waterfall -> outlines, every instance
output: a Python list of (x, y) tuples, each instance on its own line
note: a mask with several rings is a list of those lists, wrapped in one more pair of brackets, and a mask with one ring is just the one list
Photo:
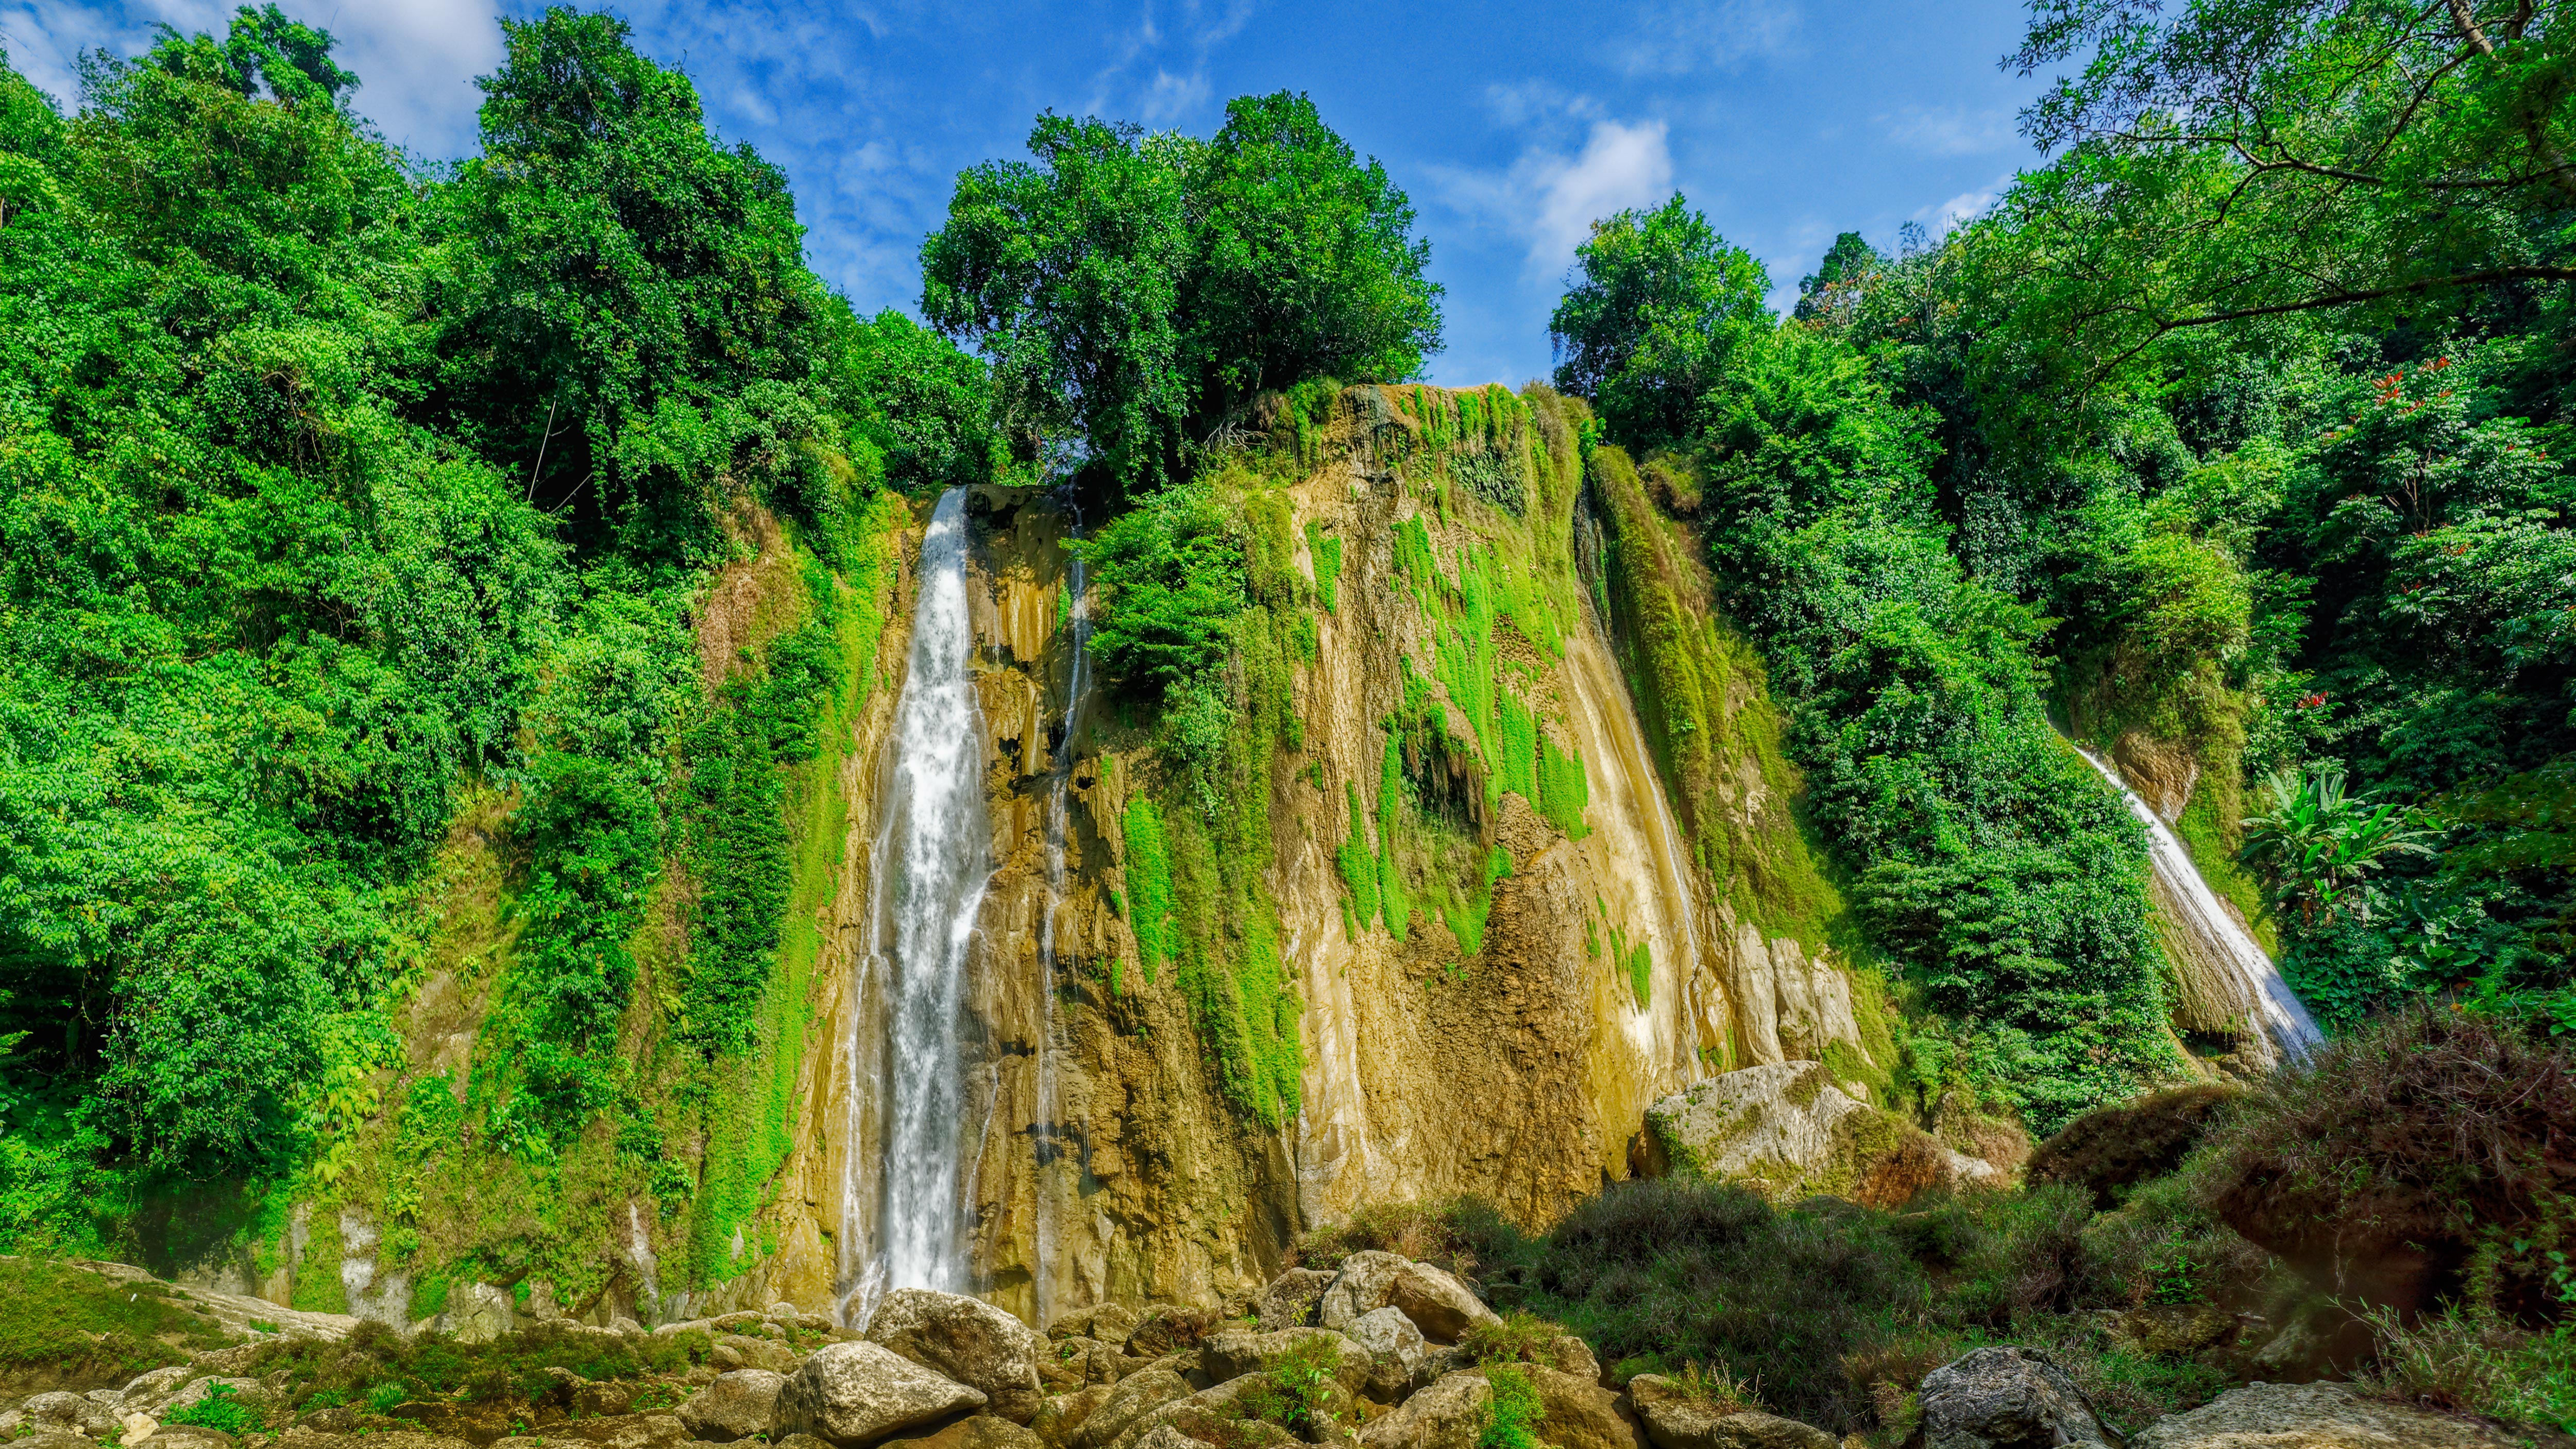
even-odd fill
[[(883, 1117), (877, 1251), (846, 1290), (845, 1318), (863, 1325), (885, 1290), (910, 1286), (962, 1292), (967, 1286), (960, 1175), (965, 1099), (962, 1055), (965, 974), (979, 906), (991, 876), (990, 829), (982, 786), (983, 734), (971, 670), (973, 635), (967, 604), (964, 489), (951, 488), (934, 508), (918, 560), (919, 587), (873, 854), (876, 867), (859, 989), (872, 985), (887, 998), (879, 1009), (854, 1011), (854, 1036), (880, 1021), (874, 1079), (854, 1083), (853, 1099), (872, 1089)], [(844, 1224), (864, 1222), (859, 1202), (844, 1202)], [(854, 1040), (849, 1060), (862, 1060)]]
[[(1034, 1284), (1038, 1322), (1050, 1320), (1050, 1269), (1053, 1258), (1053, 1219), (1044, 1202), (1046, 1170), (1062, 1151), (1054, 1139), (1058, 1119), (1055, 1076), (1055, 1018), (1056, 916), (1065, 896), (1069, 823), (1067, 786), (1074, 769), (1079, 714), (1088, 690), (1087, 645), (1090, 630), (1084, 561), (1078, 549), (1069, 551), (1067, 631), (1073, 648), (1063, 717), (1054, 747), (1046, 830), (1047, 897), (1041, 915), (1038, 959), (1042, 1024), (1037, 1063), (1037, 1108), (1031, 1140), (1039, 1173)], [(1083, 536), (1080, 509), (1067, 505), (1073, 516), (1068, 539), (1077, 545)]]
[(2285, 1059), (2300, 1060), (2323, 1039), (2312, 1017), (2281, 977), (2273, 961), (2200, 875), (2184, 846), (2158, 814), (2124, 780), (2109, 762), (2078, 743), (2073, 747), (2116, 790), (2149, 834), (2151, 867), (2170, 940), (2192, 959), (2176, 965), (2216, 973), (2225, 981), (2238, 1009), (2261, 1025), (2271, 1046)]

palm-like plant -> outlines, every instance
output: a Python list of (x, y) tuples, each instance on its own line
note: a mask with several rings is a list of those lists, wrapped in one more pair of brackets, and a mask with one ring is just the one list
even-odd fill
[(2273, 772), (2265, 781), (2272, 809), (2241, 822), (2246, 835), (2240, 858), (2262, 870), (2270, 880), (2276, 909), (2295, 906), (2304, 925), (2333, 919), (2348, 902), (2367, 921), (2369, 900), (2364, 879), (2394, 855), (2433, 856), (2429, 841), (2436, 835), (2404, 807), (2346, 793), (2346, 775), (2341, 769), (2327, 764), (2303, 775), (2286, 769)]

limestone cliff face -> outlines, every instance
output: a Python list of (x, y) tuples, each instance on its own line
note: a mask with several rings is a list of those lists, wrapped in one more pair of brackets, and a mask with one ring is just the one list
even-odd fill
[[(1553, 398), (1353, 388), (1297, 424), (1305, 466), (1247, 484), (1284, 503), (1295, 568), (1314, 587), (1312, 648), (1287, 680), (1300, 736), (1276, 764), (1264, 889), (1297, 1001), (1303, 1064), (1299, 1111), (1272, 1130), (1228, 1099), (1176, 983), (1147, 981), (1121, 902), (1129, 893), (1121, 814), (1157, 780), (1153, 744), (1102, 691), (1073, 700), (1067, 506), (1035, 490), (981, 489), (971, 498), (970, 584), (995, 875), (984, 898), (971, 965), (968, 1083), (970, 1253), (987, 1296), (1034, 1320), (1103, 1299), (1207, 1301), (1267, 1278), (1296, 1232), (1375, 1202), (1475, 1193), (1538, 1225), (1629, 1168), (1646, 1106), (1711, 1071), (1835, 1051), (1858, 1088), (1891, 1065), (1871, 1059), (1847, 977), (1825, 950), (1767, 926), (1676, 820), (1606, 615), (1600, 526), (1586, 492), (1572, 406)], [(865, 911), (885, 735), (880, 719), (844, 777), (854, 796), (802, 1091), (798, 1149), (779, 1200), (778, 1255), (731, 1297), (829, 1301), (874, 1240), (877, 1065), (849, 1047), (872, 1031)], [(1361, 921), (1339, 846), (1353, 839), (1391, 853), (1398, 837), (1373, 805), (1387, 786), (1390, 719), (1428, 709), (1478, 771), (1502, 748), (1475, 679), (1502, 680), (1549, 758), (1579, 762), (1581, 807), (1469, 777), (1437, 828), (1509, 868), (1491, 887), (1479, 938), (1462, 903), (1414, 912), (1402, 941), (1385, 920)], [(1789, 829), (1777, 771), (1749, 757), (1728, 762), (1746, 828)], [(1511, 596), (1499, 607), (1457, 602), (1485, 584)], [(889, 668), (904, 655), (900, 622), (882, 645)], [(1488, 649), (1483, 674), (1456, 662)]]

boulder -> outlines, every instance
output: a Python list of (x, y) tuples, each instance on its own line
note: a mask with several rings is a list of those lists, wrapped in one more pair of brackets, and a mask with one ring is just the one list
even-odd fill
[(157, 1410), (164, 1402), (199, 1374), (193, 1366), (182, 1364), (153, 1369), (129, 1381), (122, 1389), (120, 1396), (126, 1408), (149, 1413)]
[(1113, 1302), (1059, 1317), (1047, 1327), (1047, 1336), (1051, 1338), (1085, 1337), (1104, 1343), (1122, 1352), (1140, 1323), (1139, 1316), (1132, 1310)]
[(1362, 1449), (1474, 1449), (1486, 1426), (1492, 1398), (1491, 1385), (1480, 1372), (1452, 1372), (1410, 1396), (1403, 1404), (1363, 1426), (1357, 1436)]
[(1346, 1337), (1370, 1354), (1374, 1360), (1363, 1392), (1380, 1402), (1394, 1403), (1413, 1387), (1429, 1357), (1430, 1347), (1418, 1325), (1401, 1309), (1392, 1305), (1362, 1315), (1354, 1321)]
[(1592, 1382), (1600, 1383), (1604, 1375), (1599, 1362), (1583, 1339), (1571, 1334), (1559, 1333), (1553, 1337), (1544, 1354), (1545, 1360), (1558, 1370)]
[(1031, 1430), (1013, 1421), (991, 1414), (970, 1416), (929, 1436), (888, 1441), (886, 1449), (1042, 1449), (1041, 1441)]
[(691, 1441), (689, 1430), (673, 1414), (648, 1414), (565, 1420), (546, 1426), (546, 1437), (553, 1440), (570, 1440), (604, 1449), (677, 1449)]
[(2117, 1445), (2119, 1441), (2104, 1428), (2084, 1394), (2064, 1370), (2038, 1351), (2015, 1347), (1979, 1348), (1927, 1374), (1919, 1390), (1927, 1449), (2020, 1449), (2027, 1445)]
[(1431, 1264), (1413, 1263), (1396, 1275), (1389, 1289), (1388, 1304), (1402, 1311), (1429, 1340), (1446, 1344), (1458, 1342), (1471, 1327), (1481, 1324), (1500, 1325), (1499, 1316), (1453, 1275)]
[(676, 1416), (695, 1439), (723, 1443), (764, 1435), (770, 1430), (778, 1397), (786, 1382), (785, 1376), (769, 1370), (747, 1369), (723, 1374), (677, 1409)]
[(1321, 1297), (1335, 1276), (1331, 1273), (1306, 1268), (1291, 1268), (1272, 1281), (1254, 1303), (1261, 1330), (1274, 1332), (1292, 1328), (1316, 1326)]
[(30, 1434), (9, 1441), (9, 1449), (98, 1449), (92, 1440), (64, 1429), (40, 1429)]
[(1543, 1406), (1543, 1437), (1558, 1449), (1648, 1449), (1648, 1442), (1636, 1414), (1617, 1394), (1592, 1381), (1537, 1364), (1519, 1365), (1519, 1370), (1537, 1392)]
[(1188, 1396), (1193, 1389), (1179, 1374), (1168, 1369), (1148, 1368), (1129, 1375), (1115, 1386), (1090, 1413), (1081, 1428), (1079, 1442), (1086, 1449), (1107, 1449), (1124, 1431), (1145, 1414), (1162, 1405)]
[[(1223, 1442), (1231, 1449), (1259, 1449), (1263, 1445), (1281, 1445), (1296, 1442), (1287, 1429), (1258, 1416), (1273, 1386), (1268, 1374), (1250, 1374), (1159, 1406), (1136, 1418), (1109, 1449), (1139, 1449), (1153, 1434), (1167, 1427), (1198, 1443)], [(1347, 1424), (1355, 1419), (1348, 1394), (1328, 1383), (1325, 1401), (1317, 1406), (1325, 1425)], [(1329, 1432), (1316, 1437), (1330, 1438)]]
[(1039, 1362), (1039, 1376), (1042, 1385), (1061, 1392), (1070, 1392), (1091, 1384), (1115, 1382), (1124, 1377), (1132, 1365), (1130, 1360), (1109, 1345), (1098, 1340), (1078, 1336), (1059, 1339), (1046, 1346)]
[(1025, 1426), (1034, 1415), (1041, 1397), (1038, 1366), (1046, 1341), (1009, 1312), (976, 1298), (921, 1289), (897, 1289), (887, 1295), (869, 1322), (867, 1339), (986, 1395), (991, 1412)]
[(1029, 1426), (1047, 1449), (1074, 1449), (1079, 1432), (1087, 1419), (1111, 1393), (1114, 1385), (1103, 1383), (1093, 1385), (1075, 1393), (1052, 1396), (1044, 1400)]
[(1158, 1425), (1140, 1440), (1137, 1449), (1207, 1449), (1201, 1442), (1190, 1438), (1170, 1425)]
[(98, 1436), (119, 1425), (121, 1416), (116, 1409), (75, 1392), (56, 1391), (31, 1395), (21, 1406), (27, 1424), (40, 1432), (56, 1431)]
[(787, 1344), (772, 1339), (741, 1333), (727, 1333), (717, 1339), (710, 1354), (710, 1361), (727, 1370), (747, 1368), (763, 1369), (784, 1374), (796, 1372), (799, 1364), (798, 1356)]
[(1629, 1382), (1629, 1397), (1653, 1449), (1835, 1449), (1836, 1440), (1825, 1432), (1802, 1423), (1755, 1410), (1727, 1410), (1705, 1400), (1684, 1395), (1675, 1381), (1660, 1375), (1639, 1375)]
[(2234, 1389), (2200, 1408), (2159, 1418), (2130, 1441), (2130, 1449), (2499, 1449), (2524, 1440), (2505, 1436), (2484, 1423), (2357, 1395), (2347, 1383), (2256, 1384)]
[(1646, 1114), (1644, 1167), (1650, 1174), (1672, 1173), (1743, 1182), (1784, 1203), (1824, 1194), (1879, 1207), (1896, 1207), (1928, 1188), (1970, 1182), (2000, 1182), (2002, 1174), (1991, 1165), (1952, 1150), (1906, 1120), (1842, 1092), (1823, 1063), (1793, 1061), (1751, 1067), (1709, 1078), (1657, 1102)]
[(231, 1434), (207, 1426), (187, 1425), (166, 1426), (151, 1436), (149, 1442), (163, 1449), (234, 1449), (238, 1441)]
[(1321, 1343), (1341, 1364), (1337, 1378), (1350, 1393), (1364, 1392), (1376, 1368), (1369, 1352), (1344, 1333), (1315, 1328), (1264, 1333), (1245, 1330), (1228, 1330), (1209, 1335), (1200, 1345), (1197, 1364), (1207, 1380), (1217, 1384), (1251, 1373), (1269, 1371), (1305, 1345)]
[(776, 1398), (772, 1436), (806, 1433), (841, 1449), (865, 1449), (910, 1428), (984, 1406), (988, 1398), (982, 1391), (953, 1381), (875, 1342), (853, 1341), (822, 1346), (787, 1381)]
[(138, 1411), (122, 1414), (120, 1422), (122, 1431), (120, 1442), (126, 1445), (135, 1445), (153, 1437), (160, 1428), (159, 1422), (152, 1415)]
[(1346, 1333), (1350, 1324), (1363, 1314), (1388, 1306), (1396, 1279), (1415, 1265), (1399, 1254), (1373, 1250), (1349, 1254), (1320, 1297), (1317, 1321), (1323, 1328)]

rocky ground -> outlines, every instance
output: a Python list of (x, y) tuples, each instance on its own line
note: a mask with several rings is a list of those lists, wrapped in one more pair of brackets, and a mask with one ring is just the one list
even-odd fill
[[(169, 1295), (192, 1319), (158, 1346), (218, 1328), (249, 1337), (98, 1388), (67, 1382), (0, 1406), (0, 1437), (20, 1449), (692, 1449), (762, 1440), (780, 1449), (1284, 1449), (1303, 1444), (1352, 1443), (1365, 1449), (1867, 1449), (1865, 1444), (1745, 1406), (1726, 1385), (1646, 1373), (1615, 1385), (1583, 1341), (1530, 1317), (1500, 1318), (1469, 1283), (1436, 1266), (1385, 1252), (1354, 1252), (1333, 1271), (1292, 1269), (1228, 1313), (1101, 1306), (1060, 1319), (1043, 1335), (981, 1300), (915, 1289), (888, 1294), (862, 1335), (785, 1305), (647, 1329), (626, 1319), (597, 1327), (560, 1319), (478, 1343), (423, 1334), (407, 1341), (381, 1326), (325, 1315), (258, 1318), (238, 1302), (176, 1292), (126, 1268), (115, 1284)], [(2130, 1449), (2469, 1449), (2527, 1442), (2483, 1423), (2367, 1398), (2340, 1384), (2253, 1384), (2147, 1426)], [(1921, 1382), (1921, 1449), (2015, 1449), (2024, 1445), (2120, 1445), (2071, 1378), (2038, 1350), (1983, 1347), (1935, 1370)], [(100, 1373), (96, 1357), (53, 1378)]]

